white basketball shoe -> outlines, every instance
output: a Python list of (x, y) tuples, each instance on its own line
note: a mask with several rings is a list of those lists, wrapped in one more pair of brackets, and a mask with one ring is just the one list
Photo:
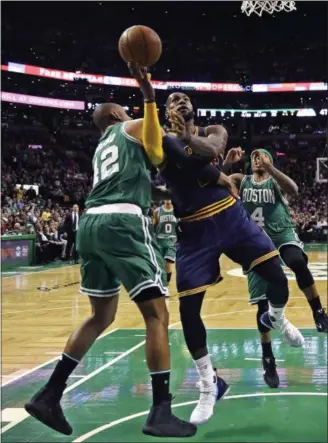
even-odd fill
[(302, 347), (305, 342), (304, 338), (301, 332), (288, 320), (284, 317), (277, 321), (274, 317), (269, 314), (269, 312), (265, 312), (261, 317), (261, 321), (264, 325), (270, 329), (277, 329), (281, 334), (283, 338), (283, 341), (293, 347)]
[(208, 383), (207, 381), (201, 380), (198, 384), (200, 391), (200, 398), (195, 408), (192, 413), (190, 418), (190, 422), (196, 425), (203, 424), (207, 423), (212, 416), (214, 412), (214, 407), (217, 401), (223, 399), (225, 395), (229, 392), (230, 386), (221, 378), (217, 375), (217, 371), (214, 367), (213, 374), (213, 383)]

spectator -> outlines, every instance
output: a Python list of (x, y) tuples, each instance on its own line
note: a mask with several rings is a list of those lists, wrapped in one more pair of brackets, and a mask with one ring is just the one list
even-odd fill
[(73, 259), (77, 263), (76, 239), (76, 236), (79, 224), (79, 206), (75, 203), (72, 208), (72, 211), (67, 214), (65, 220), (64, 224), (65, 226), (65, 230), (67, 234), (67, 241), (66, 258), (70, 260), (71, 254)]
[(22, 201), (23, 199), (24, 193), (24, 189), (22, 184), (19, 189), (18, 187), (16, 194), (17, 200), (18, 201)]
[(34, 186), (30, 186), (30, 188), (26, 191), (26, 195), (29, 201), (32, 200), (34, 200), (36, 197), (36, 192), (34, 188), (32, 187)]
[(43, 221), (47, 222), (48, 221), (49, 221), (52, 216), (50, 209), (47, 206), (43, 212), (41, 217)]

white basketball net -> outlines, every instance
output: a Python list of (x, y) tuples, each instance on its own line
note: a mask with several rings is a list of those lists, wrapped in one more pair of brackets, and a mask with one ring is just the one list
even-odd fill
[(249, 16), (253, 13), (258, 14), (256, 15), (261, 16), (263, 12), (268, 12), (266, 13), (272, 14), (276, 12), (284, 11), (289, 12), (296, 10), (295, 1), (242, 1), (241, 11)]

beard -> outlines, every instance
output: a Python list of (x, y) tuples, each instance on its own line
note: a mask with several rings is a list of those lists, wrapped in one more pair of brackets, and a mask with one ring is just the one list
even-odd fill
[(180, 111), (179, 112), (179, 113), (183, 118), (185, 121), (186, 122), (187, 122), (193, 119), (194, 118), (194, 114), (193, 110), (182, 109), (184, 110)]

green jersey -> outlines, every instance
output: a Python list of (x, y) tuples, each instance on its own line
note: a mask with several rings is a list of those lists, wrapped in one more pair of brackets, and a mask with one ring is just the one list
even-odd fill
[(240, 188), (240, 195), (245, 209), (255, 222), (264, 229), (269, 236), (275, 236), (288, 228), (295, 228), (288, 209), (288, 203), (276, 181), (271, 176), (262, 182), (255, 182), (253, 175), (247, 175), (242, 180)]
[(158, 211), (158, 221), (156, 229), (156, 234), (157, 238), (167, 238), (176, 239), (176, 230), (177, 220), (174, 214), (173, 208), (170, 210), (166, 210), (164, 206), (161, 206)]
[(86, 207), (87, 209), (108, 204), (123, 203), (128, 203), (136, 205), (140, 207), (145, 215), (148, 211), (151, 204), (151, 188), (150, 163), (140, 142), (126, 133), (125, 128), (125, 123), (118, 123), (107, 128), (100, 140), (93, 158), (93, 166), (94, 174), (93, 187), (86, 201)]

